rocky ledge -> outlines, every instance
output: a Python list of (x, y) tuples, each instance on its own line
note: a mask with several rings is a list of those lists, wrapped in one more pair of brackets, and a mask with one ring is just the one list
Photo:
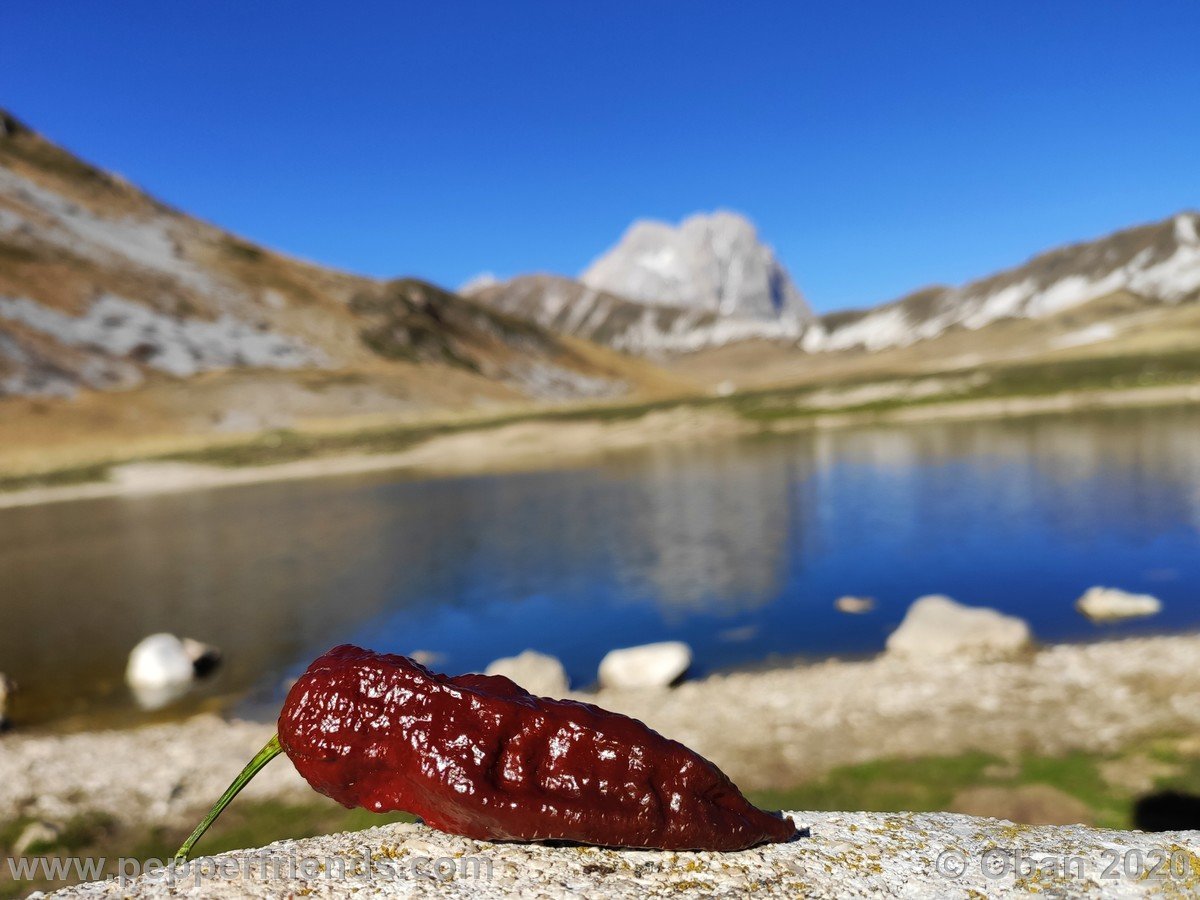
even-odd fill
[(490, 843), (449, 836), (420, 825), (391, 825), (366, 831), (275, 843), (261, 850), (245, 850), (197, 860), (170, 878), (160, 870), (124, 881), (96, 882), (61, 890), (55, 897), (337, 897), (353, 892), (356, 897), (672, 897), (691, 892), (711, 896), (804, 897), (997, 897), (1037, 895), (1055, 897), (1187, 897), (1200, 893), (1200, 831), (1149, 834), (1070, 827), (1033, 827), (954, 814), (789, 813), (805, 830), (794, 842), (735, 853), (632, 851), (588, 847)]

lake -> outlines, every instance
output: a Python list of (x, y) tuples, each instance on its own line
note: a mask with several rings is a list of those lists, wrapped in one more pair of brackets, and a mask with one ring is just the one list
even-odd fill
[[(12, 712), (18, 723), (75, 727), (143, 721), (210, 708), (268, 711), (281, 700), (281, 685), (323, 650), (345, 640), (386, 651), (435, 653), (441, 670), (467, 671), (530, 647), (561, 657), (576, 687), (592, 683), (600, 657), (612, 647), (679, 638), (694, 647), (697, 673), (793, 658), (868, 654), (879, 650), (913, 598), (934, 592), (1024, 616), (1043, 642), (1200, 628), (1200, 408), (1181, 408), (994, 421), (866, 427), (751, 440), (660, 446), (567, 470), (422, 480), (394, 475), (317, 480), (0, 510), (0, 667), (22, 685)], [(141, 636), (165, 630), (216, 644), (226, 656), (218, 677), (154, 717), (137, 710), (121, 680), (127, 653)], [(1095, 627), (1073, 609), (1075, 598), (1096, 583), (1154, 593), (1166, 604), (1158, 617), (1117, 626)], [(832, 602), (843, 593), (876, 596), (877, 610), (858, 617), (835, 612)]]

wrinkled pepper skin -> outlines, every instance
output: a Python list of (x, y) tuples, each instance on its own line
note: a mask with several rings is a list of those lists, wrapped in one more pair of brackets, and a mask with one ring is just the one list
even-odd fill
[(279, 717), (278, 738), (284, 751), (311, 787), (344, 805), (381, 812), (399, 810), (417, 814), (431, 827), (480, 840), (562, 840), (600, 845), (681, 850), (736, 850), (795, 837), (793, 822), (755, 808), (714, 764), (634, 719), (579, 702), (534, 697), (506, 677), (469, 674), (451, 677), (434, 674), (410, 659), (342, 645), (317, 658), (291, 689)]

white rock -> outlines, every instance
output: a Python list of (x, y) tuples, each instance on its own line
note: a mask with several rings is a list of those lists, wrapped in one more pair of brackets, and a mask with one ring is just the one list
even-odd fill
[(989, 608), (964, 606), (945, 596), (931, 595), (920, 598), (911, 605), (902, 623), (887, 639), (888, 653), (915, 659), (944, 659), (958, 657), (993, 659), (1013, 656), (1031, 647), (1032, 639), (1028, 624), (1023, 620)]
[(675, 641), (667, 641), (610, 651), (602, 660), (599, 667), (599, 682), (601, 687), (619, 689), (660, 688), (670, 686), (683, 675), (692, 662), (692, 651), (686, 643)]
[[(737, 853), (648, 851), (468, 840), (415, 824), (392, 824), (364, 831), (277, 842), (264, 849), (234, 851), (177, 874), (174, 885), (159, 871), (123, 883), (113, 880), (63, 888), (56, 898), (262, 898), (288, 896), (335, 897), (436, 897), (448, 900), (571, 897), (631, 898), (700, 896), (774, 898), (960, 898), (1048, 896), (1102, 898), (1193, 896), (1191, 869), (1200, 846), (1200, 831), (1147, 833), (1069, 826), (1017, 826), (1000, 820), (942, 813), (794, 812), (786, 814), (805, 829), (797, 839)], [(373, 877), (339, 880), (333, 865), (305, 866), (306, 861), (344, 860), (347, 871), (366, 856), (393, 864)], [(1177, 875), (1099, 877), (1114, 859), (1146, 873), (1157, 859), (1175, 860)]]
[(131, 685), (151, 687), (190, 682), (194, 676), (192, 661), (181, 640), (174, 635), (166, 633), (156, 633), (145, 638), (131, 651), (126, 671), (126, 681)]
[(1076, 601), (1076, 609), (1085, 616), (1094, 621), (1110, 621), (1155, 615), (1161, 611), (1162, 605), (1158, 598), (1147, 594), (1133, 594), (1118, 589), (1095, 586), (1091, 588)]
[(842, 596), (837, 599), (834, 604), (836, 609), (841, 612), (849, 614), (863, 614), (869, 612), (875, 608), (875, 598), (868, 597)]
[(529, 649), (514, 657), (497, 659), (487, 667), (485, 674), (492, 675), (504, 675), (534, 695), (558, 698), (563, 697), (569, 691), (569, 681), (563, 665), (557, 658)]
[(126, 681), (140, 704), (147, 709), (156, 709), (183, 695), (195, 679), (211, 671), (219, 660), (219, 653), (215, 648), (189, 638), (183, 640), (169, 633), (156, 633), (145, 638), (131, 651), (126, 670)]
[(50, 823), (42, 821), (35, 821), (26, 826), (13, 845), (13, 853), (18, 857), (23, 856), (32, 849), (36, 852), (39, 848), (35, 845), (53, 845), (57, 840), (61, 832), (58, 827)]

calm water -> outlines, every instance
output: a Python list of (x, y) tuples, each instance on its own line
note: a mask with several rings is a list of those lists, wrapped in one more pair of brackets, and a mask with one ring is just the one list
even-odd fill
[[(530, 646), (562, 657), (576, 685), (590, 683), (600, 657), (611, 647), (678, 637), (694, 646), (699, 671), (793, 655), (863, 654), (877, 650), (915, 596), (936, 591), (1022, 615), (1044, 641), (1200, 628), (1200, 412), (1190, 409), (992, 422), (868, 428), (766, 440), (660, 447), (575, 470), (423, 481), (383, 477), (303, 482), (0, 511), (0, 669), (16, 677), (24, 689), (14, 711), (19, 722), (89, 723), (140, 719), (121, 681), (127, 651), (146, 633), (165, 629), (219, 645), (228, 662), (217, 679), (167, 711), (167, 715), (229, 701), (278, 703), (280, 683), (330, 645), (349, 640), (383, 650), (436, 652), (445, 670), (469, 670)], [(1161, 617), (1120, 627), (1095, 628), (1073, 610), (1074, 598), (1095, 583), (1153, 592), (1166, 602)], [(878, 597), (877, 611), (857, 618), (834, 612), (831, 602), (844, 592)]]

